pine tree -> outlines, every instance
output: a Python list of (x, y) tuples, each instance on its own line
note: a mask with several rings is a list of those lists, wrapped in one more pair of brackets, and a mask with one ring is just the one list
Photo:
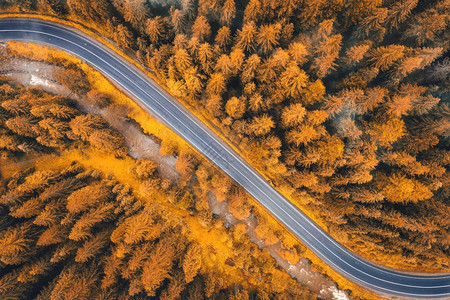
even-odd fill
[[(79, 110), (76, 109), (65, 105), (56, 104), (52, 104), (45, 108), (50, 112), (52, 116), (56, 117), (57, 119), (68, 120), (69, 120), (80, 114)], [(82, 87), (83, 91), (88, 89), (88, 85), (87, 83), (83, 83), (81, 84), (85, 87)]]
[(19, 116), (12, 118), (8, 119), (5, 123), (6, 127), (15, 133), (22, 136), (34, 138), (38, 136), (39, 134), (39, 129), (32, 117), (26, 117)]
[(298, 146), (302, 144), (306, 144), (315, 139), (319, 136), (317, 132), (314, 128), (314, 127), (307, 125), (301, 125), (297, 129), (293, 129), (287, 132), (286, 135), (286, 139), (288, 142)]
[(207, 84), (206, 91), (211, 95), (222, 95), (225, 91), (227, 82), (225, 76), (221, 73), (216, 73), (212, 74)]
[(236, 15), (236, 6), (234, 0), (226, 0), (224, 4), (222, 9), (221, 14), (220, 20), (223, 25), (229, 26), (233, 23), (232, 22)]
[(289, 44), (289, 47), (288, 51), (291, 58), (294, 61), (299, 65), (303, 64), (307, 61), (308, 51), (305, 45), (299, 42), (293, 42)]
[(241, 49), (245, 51), (250, 52), (254, 51), (255, 47), (256, 40), (255, 38), (257, 34), (257, 30), (256, 26), (254, 22), (248, 22), (248, 23), (243, 24), (242, 29), (238, 29), (236, 32), (236, 46)]
[(59, 276), (57, 280), (56, 284), (51, 292), (50, 296), (50, 300), (62, 299), (72, 299), (76, 298), (81, 299), (89, 299), (93, 297), (96, 286), (97, 280), (99, 276), (99, 270), (92, 263), (84, 268), (79, 267), (75, 265), (70, 266), (66, 267)]
[(292, 17), (295, 11), (297, 11), (299, 6), (301, 2), (300, 0), (288, 0), (281, 5), (281, 8), (278, 14), (281, 18), (283, 16), (288, 17)]
[(202, 262), (202, 256), (200, 247), (196, 244), (192, 243), (188, 248), (183, 258), (182, 266), (184, 274), (185, 281), (186, 283), (190, 283), (198, 273), (200, 269)]
[(369, 14), (379, 6), (383, 3), (379, 0), (374, 1), (370, 0), (350, 0), (345, 3), (343, 7), (344, 16), (347, 24), (356, 24), (367, 15)]
[(364, 18), (360, 23), (357, 30), (357, 35), (361, 37), (365, 38), (370, 36), (373, 39), (378, 40), (382, 40), (386, 30), (383, 25), (387, 17), (389, 12), (387, 8), (378, 8), (372, 11), (370, 15)]
[(91, 3), (87, 3), (82, 1), (74, 0), (68, 0), (67, 3), (70, 12), (75, 15), (82, 16), (89, 21), (105, 21), (109, 14), (109, 6), (107, 1), (100, 0), (92, 1)]
[(36, 245), (41, 246), (46, 246), (51, 245), (58, 244), (66, 240), (67, 234), (68, 234), (67, 230), (64, 226), (58, 225), (53, 225), (41, 233), (37, 242), (36, 241)]
[(134, 172), (139, 179), (144, 180), (150, 178), (155, 172), (157, 168), (157, 166), (156, 162), (150, 160), (142, 159), (138, 159), (137, 162)]
[(245, 55), (242, 49), (236, 48), (230, 52), (230, 61), (233, 75), (235, 75), (242, 70), (242, 67), (244, 63), (245, 59)]
[(420, 51), (419, 49), (417, 56), (421, 59), (421, 63), (420, 68), (423, 68), (429, 65), (442, 55), (443, 51), (443, 48), (441, 47), (429, 48), (431, 47), (423, 47)]
[(358, 113), (363, 114), (365, 114), (372, 111), (377, 107), (384, 102), (388, 94), (388, 90), (384, 88), (376, 87), (373, 88), (365, 90), (365, 95), (361, 97), (357, 97), (355, 103)]
[(74, 254), (78, 247), (77, 243), (73, 241), (69, 240), (66, 240), (66, 242), (61, 244), (57, 246), (53, 253), (51, 260), (52, 263), (57, 263), (61, 261), (63, 261), (68, 257)]
[(110, 233), (112, 233), (108, 230), (104, 230), (103, 232), (97, 233), (91, 238), (83, 243), (83, 244), (77, 251), (75, 258), (75, 262), (86, 262), (91, 259), (100, 254), (104, 248), (108, 245), (109, 241)]
[(267, 104), (268, 104), (259, 93), (254, 93), (249, 99), (249, 106), (250, 110), (254, 112), (257, 112), (268, 109)]
[(51, 226), (59, 222), (62, 216), (64, 208), (64, 203), (63, 201), (59, 199), (55, 199), (46, 205), (44, 210), (40, 212), (40, 214), (34, 219), (33, 223), (40, 226)]
[(219, 46), (220, 48), (225, 49), (230, 45), (232, 40), (231, 37), (231, 31), (229, 27), (225, 26), (222, 26), (217, 32), (215, 39), (215, 44)]
[(296, 63), (291, 62), (284, 72), (281, 75), (281, 87), (285, 92), (287, 96), (294, 98), (298, 98), (303, 90), (306, 86), (308, 82), (308, 75), (302, 70), (298, 67)]
[(69, 68), (65, 69), (54, 69), (53, 74), (54, 79), (63, 85), (67, 86), (71, 90), (77, 94), (80, 95), (87, 93), (90, 89), (90, 84), (86, 77), (84, 73), (81, 69)]
[(291, 127), (297, 125), (299, 125), (303, 120), (306, 114), (306, 109), (299, 103), (295, 104), (291, 104), (290, 106), (284, 108), (282, 112), (282, 116), (281, 117), (283, 126), (287, 127)]
[(195, 12), (196, 8), (195, 5), (196, 5), (194, 0), (182, 0), (181, 3), (182, 8), (182, 12), (191, 20), (193, 20), (195, 17)]
[(271, 116), (265, 114), (261, 116), (252, 118), (252, 121), (249, 126), (251, 133), (252, 133), (256, 135), (264, 135), (270, 132), (273, 127), (274, 129), (275, 125)]
[(366, 129), (366, 133), (367, 133), (373, 136), (377, 139), (381, 146), (388, 147), (394, 142), (396, 141), (405, 134), (405, 125), (403, 121), (397, 118), (391, 118), (391, 119), (375, 121), (369, 123)]
[[(108, 127), (107, 129), (97, 130), (93, 130), (88, 138), (89, 143), (94, 147), (101, 150), (108, 152), (113, 152), (117, 150), (123, 146), (124, 142), (124, 137), (117, 131)], [(129, 152), (127, 149), (125, 153)]]
[(145, 20), (148, 15), (148, 10), (144, 0), (123, 0), (123, 6), (121, 6), (121, 10), (126, 21), (131, 23), (134, 28), (139, 29), (145, 24)]
[(197, 159), (193, 153), (187, 152), (183, 152), (178, 158), (176, 164), (176, 168), (179, 173), (183, 176), (189, 176), (193, 175), (197, 161)]
[(240, 99), (236, 97), (233, 97), (227, 101), (225, 107), (226, 113), (231, 117), (235, 119), (239, 119), (240, 118), (244, 115), (246, 108), (245, 102)]
[(21, 271), (18, 276), (17, 281), (23, 283), (21, 284), (28, 283), (32, 283), (36, 284), (41, 278), (49, 274), (52, 269), (53, 265), (50, 261), (50, 255), (45, 255), (41, 258), (32, 260), (21, 268)]
[(397, 3), (390, 8), (387, 17), (386, 22), (390, 28), (398, 29), (399, 25), (403, 23), (410, 15), (412, 10), (417, 6), (418, 2), (418, 0), (404, 0), (399, 3)]
[(266, 84), (272, 83), (276, 80), (277, 76), (276, 68), (278, 67), (276, 63), (273, 59), (266, 59), (257, 70), (257, 79), (263, 83), (268, 83)]
[(71, 128), (73, 133), (79, 137), (83, 140), (88, 140), (89, 136), (90, 136), (94, 129), (102, 129), (107, 127), (106, 123), (101, 117), (97, 115), (88, 114), (86, 115), (81, 115), (76, 117), (70, 121), (69, 125)]
[(201, 41), (208, 39), (211, 33), (211, 28), (207, 19), (203, 16), (198, 16), (192, 26), (192, 32), (193, 36), (198, 38), (200, 42)]
[(371, 47), (372, 42), (370, 41), (365, 42), (359, 45), (351, 47), (346, 51), (346, 55), (345, 59), (346, 63), (351, 65), (356, 64), (362, 60), (365, 56)]
[(142, 283), (148, 296), (155, 296), (156, 290), (160, 285), (162, 281), (169, 277), (169, 273), (172, 267), (173, 263), (173, 257), (174, 255), (173, 250), (170, 246), (165, 244), (164, 240), (159, 242), (148, 261), (147, 261), (143, 267), (141, 278)]
[(188, 53), (185, 49), (177, 49), (174, 56), (175, 65), (177, 68), (178, 72), (182, 73), (186, 71), (187, 69), (192, 67), (192, 59)]
[(97, 208), (93, 208), (89, 211), (85, 213), (77, 220), (72, 228), (70, 233), (69, 238), (75, 241), (79, 241), (84, 240), (92, 236), (92, 228), (97, 224), (106, 221), (110, 220), (113, 215), (114, 211), (116, 207), (115, 203), (103, 203), (99, 204)]
[(412, 103), (412, 109), (410, 112), (411, 115), (423, 115), (430, 112), (441, 100), (440, 98), (434, 97), (431, 95), (425, 95), (427, 96), (416, 97), (418, 98), (413, 98)]
[(344, 144), (342, 140), (336, 136), (325, 136), (327, 137), (316, 142), (313, 147), (314, 151), (320, 155), (320, 161), (319, 159), (320, 164), (332, 164), (339, 158), (343, 155), (344, 149)]
[(325, 93), (325, 87), (323, 83), (320, 79), (317, 79), (317, 80), (313, 82), (307, 82), (306, 87), (303, 91), (302, 89), (301, 101), (305, 104), (309, 105), (314, 104), (314, 103), (323, 101)]
[(241, 74), (241, 79), (243, 83), (247, 83), (252, 81), (253, 80), (260, 65), (261, 61), (260, 57), (256, 54), (252, 54), (245, 62), (243, 66), (243, 70)]
[(385, 71), (390, 68), (393, 64), (404, 56), (404, 51), (406, 50), (405, 46), (399, 45), (390, 45), (388, 46), (382, 46), (375, 49), (371, 51), (370, 55), (371, 57), (368, 61), (372, 62), (375, 67)]
[(187, 42), (187, 51), (188, 49), (190, 56), (191, 54), (193, 58), (194, 57), (198, 56), (198, 51), (201, 43), (197, 37), (191, 37)]
[(310, 1), (312, 2), (305, 3), (305, 6), (303, 10), (300, 14), (299, 19), (302, 20), (302, 23), (309, 27), (315, 24), (317, 24), (317, 20), (322, 10), (324, 5), (324, 1)]
[(110, 199), (110, 189), (107, 185), (107, 181), (104, 182), (90, 185), (77, 190), (70, 195), (67, 199), (67, 210), (72, 213), (77, 213), (86, 211), (90, 208), (95, 207), (99, 203), (104, 203)]
[(152, 44), (159, 44), (159, 43), (162, 39), (166, 33), (165, 30), (165, 25), (161, 16), (156, 16), (155, 18), (151, 19), (147, 19), (145, 26), (145, 31), (147, 34)]
[(411, 39), (416, 41), (418, 45), (422, 45), (429, 41), (433, 41), (436, 40), (436, 35), (439, 35), (447, 26), (447, 16), (445, 13), (441, 14), (435, 8), (431, 8), (415, 16), (415, 18), (410, 22), (408, 28), (404, 32), (404, 39)]
[(274, 49), (274, 47), (278, 45), (281, 31), (281, 25), (279, 24), (272, 24), (268, 25), (264, 25), (259, 28), (259, 31), (257, 35), (256, 40), (259, 46), (259, 49), (261, 49), (262, 53), (266, 54), (270, 52)]
[(18, 207), (14, 210), (10, 212), (10, 215), (16, 218), (30, 218), (30, 217), (38, 215), (41, 211), (43, 207), (45, 204), (38, 198), (32, 198), (30, 199), (25, 201)]
[(430, 71), (429, 69), (429, 73), (428, 77), (433, 80), (444, 82), (445, 82), (445, 80), (449, 78), (450, 74), (450, 60), (447, 56), (443, 61), (435, 64), (433, 68)]
[(212, 273), (208, 273), (205, 279), (205, 283), (204, 294), (207, 298), (211, 296), (221, 289), (223, 282), (223, 281), (218, 274)]
[(244, 16), (243, 20), (245, 23), (250, 22), (258, 22), (262, 16), (262, 5), (260, 0), (250, 0), (245, 8), (244, 12)]
[(177, 34), (183, 33), (185, 30), (185, 19), (184, 15), (182, 11), (178, 9), (175, 9), (171, 11), (171, 23), (174, 29)]
[(141, 213), (127, 219), (125, 224), (125, 230), (123, 236), (123, 241), (128, 244), (135, 244), (140, 242), (149, 238), (153, 238), (156, 233), (157, 236), (158, 232), (154, 226), (154, 221), (152, 216), (149, 211), (143, 211)]
[(95, 90), (92, 90), (88, 92), (86, 96), (87, 96), (88, 100), (96, 106), (102, 109), (110, 105), (111, 104), (111, 100), (109, 95), (105, 93), (100, 92)]
[(213, 67), (214, 54), (213, 51), (212, 46), (208, 43), (205, 42), (200, 45), (198, 51), (197, 56), (199, 61), (200, 61), (203, 71), (208, 74), (212, 73)]
[(132, 43), (132, 39), (133, 35), (131, 31), (128, 28), (121, 24), (119, 24), (116, 29), (115, 32), (115, 40), (118, 44), (120, 47), (127, 48), (131, 47)]
[(390, 101), (386, 103), (387, 111), (390, 114), (395, 117), (401, 117), (402, 115), (406, 115), (408, 112), (412, 107), (411, 102), (411, 98), (407, 96), (405, 96), (395, 95), (391, 97), (391, 101)]
[(327, 75), (331, 69), (332, 71), (336, 65), (335, 60), (338, 58), (340, 49), (341, 49), (342, 35), (338, 34), (329, 37), (323, 40), (318, 46), (316, 51), (318, 55), (313, 61), (313, 63), (311, 67), (315, 72), (318, 77), (321, 78)]
[(222, 102), (222, 98), (218, 95), (212, 95), (207, 98), (205, 107), (211, 112), (212, 116), (217, 117), (221, 116), (222, 114), (222, 106), (223, 106)]
[(232, 65), (230, 57), (228, 55), (222, 54), (218, 59), (216, 63), (215, 70), (217, 72), (221, 72), (226, 78), (230, 78), (232, 74)]
[(338, 134), (339, 136), (348, 138), (352, 140), (353, 140), (359, 139), (363, 132), (359, 129), (354, 120), (349, 118), (345, 118), (340, 120), (338, 126)]
[(324, 108), (328, 115), (333, 116), (337, 115), (343, 108), (345, 104), (343, 98), (343, 97), (338, 96), (334, 95), (330, 95), (325, 99), (323, 108)]
[(408, 202), (413, 201), (413, 202), (425, 200), (430, 198), (434, 195), (429, 189), (429, 188), (416, 180), (407, 178), (406, 176), (398, 172), (388, 177), (385, 176), (380, 178), (378, 184), (382, 190), (381, 191), (388, 201), (405, 203)]
[(32, 253), (29, 249), (33, 240), (31, 232), (32, 228), (29, 223), (25, 223), (25, 224), (10, 228), (2, 233), (0, 237), (0, 261), (5, 264), (10, 265), (20, 264), (28, 259), (28, 256), (32, 254)]
[(17, 279), (19, 275), (17, 271), (13, 271), (6, 274), (0, 278), (0, 294), (6, 299), (17, 299), (21, 297), (24, 293), (27, 286), (23, 284), (18, 283)]
[(185, 81), (187, 90), (189, 95), (194, 96), (198, 95), (202, 92), (204, 88), (204, 84), (202, 80), (205, 79), (203, 75), (199, 74), (197, 67), (192, 67), (188, 69), (183, 73), (183, 78)]
[(154, 250), (154, 245), (153, 243), (145, 242), (147, 243), (140, 244), (133, 252), (127, 263), (127, 269), (123, 274), (124, 277), (128, 278), (132, 276), (134, 274), (138, 273), (138, 271), (142, 269), (145, 263), (151, 256), (152, 250)]
[[(29, 104), (25, 99), (21, 98), (17, 99), (14, 99), (10, 100), (2, 101), (0, 105), (3, 108), (9, 113), (16, 116), (20, 116), (27, 115), (31, 108)], [(6, 91), (5, 94), (11, 97), (12, 92), (11, 92)]]
[(221, 6), (222, 1), (216, 0), (199, 0), (198, 3), (198, 14), (200, 15), (211, 16), (215, 16), (219, 15), (222, 7)]
[(181, 292), (185, 289), (186, 285), (186, 284), (183, 280), (181, 274), (176, 274), (172, 280), (169, 284), (166, 290), (163, 291), (160, 299), (165, 300), (174, 300), (179, 299)]
[(399, 152), (395, 151), (389, 151), (386, 155), (382, 157), (382, 161), (391, 166), (397, 165), (397, 166), (401, 167), (403, 171), (411, 175), (422, 175), (428, 173), (430, 170), (430, 168), (416, 160), (416, 158), (403, 151)]
[(112, 254), (105, 257), (102, 262), (104, 275), (101, 282), (101, 287), (102, 289), (106, 289), (110, 287), (114, 284), (117, 283), (118, 279), (119, 272), (122, 266), (122, 260), (115, 255), (116, 254)]

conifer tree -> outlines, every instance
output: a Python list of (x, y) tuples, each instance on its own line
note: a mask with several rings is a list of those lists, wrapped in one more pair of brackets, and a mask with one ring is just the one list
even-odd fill
[[(254, 22), (250, 22), (243, 25), (242, 29), (238, 29), (236, 33), (236, 37), (237, 41), (236, 46), (239, 48), (249, 52), (254, 50), (255, 48), (256, 39), (255, 38), (257, 34), (257, 29)], [(263, 42), (265, 42), (264, 39), (260, 41), (262, 41)], [(261, 37), (262, 39), (264, 37), (262, 35)]]

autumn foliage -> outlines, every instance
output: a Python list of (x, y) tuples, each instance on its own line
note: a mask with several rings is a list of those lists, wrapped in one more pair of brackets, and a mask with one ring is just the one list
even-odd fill
[[(137, 189), (97, 170), (74, 161), (65, 161), (57, 167), (53, 166), (51, 156), (57, 161), (59, 156), (78, 151), (87, 156), (91, 153), (108, 156), (111, 163), (124, 160), (124, 156), (114, 157), (115, 149), (121, 145), (123, 137), (116, 131), (112, 131), (101, 116), (81, 113), (69, 99), (48, 94), (37, 88), (25, 88), (0, 77), (1, 145), (0, 174), (4, 176), (3, 167), (14, 165), (15, 172), (0, 178), (0, 284), (1, 298), (54, 299), (122, 299), (154, 297), (164, 299), (200, 299), (206, 297), (228, 298), (240, 294), (262, 297), (268, 295), (282, 299), (312, 297), (312, 293), (285, 273), (276, 270), (273, 259), (251, 242), (247, 236), (234, 237), (233, 230), (227, 233), (219, 220), (213, 220), (206, 197), (199, 188), (192, 189), (192, 178), (198, 166), (198, 157), (192, 152), (180, 153), (176, 168), (191, 183), (183, 189), (159, 175), (156, 162), (144, 159), (129, 159), (129, 181), (137, 185)], [(213, 228), (233, 246), (225, 254), (214, 248), (220, 241), (203, 239), (203, 234), (218, 237), (212, 232)], [(243, 217), (248, 217), (250, 208), (242, 202), (245, 196), (241, 193), (237, 198), (233, 208)], [(109, 145), (93, 142), (91, 138), (97, 131), (119, 141)], [(292, 287), (287, 289), (282, 285), (272, 286), (273, 279), (281, 276)], [(240, 267), (222, 266), (226, 259), (238, 262)], [(227, 177), (219, 176), (228, 183), (222, 187), (225, 194), (232, 183)], [(36, 168), (33, 161), (46, 160), (51, 163)], [(89, 93), (89, 96), (100, 97), (99, 93)], [(184, 220), (191, 215), (195, 215), (188, 223)], [(44, 138), (51, 138), (51, 142), (43, 143)], [(265, 278), (255, 284), (254, 278)]]
[[(255, 0), (243, 1), (185, 0), (162, 5), (157, 1), (110, 1), (96, 0), (87, 5), (82, 1), (40, 1), (20, 1), (21, 8), (94, 22), (121, 47), (134, 51), (140, 62), (151, 68), (171, 93), (203, 114), (241, 149), (247, 159), (299, 206), (316, 214), (334, 237), (371, 259), (394, 253), (410, 267), (427, 266), (437, 270), (449, 268), (448, 212), (449, 186), (448, 180), (449, 86), (448, 1), (403, 0), (399, 1), (265, 1)], [(69, 141), (76, 138), (95, 147), (119, 152), (120, 137), (90, 116), (81, 116), (68, 109), (61, 98), (51, 102), (51, 111), (23, 99), (13, 87), (4, 86), (0, 89), (2, 125), (1, 156), (15, 155), (35, 149), (63, 148)], [(177, 170), (185, 175), (203, 175), (190, 155), (182, 154), (177, 165)], [(231, 185), (220, 177), (208, 178), (221, 201), (231, 195)], [(162, 154), (178, 154), (175, 145), (163, 140)], [(80, 75), (69, 68), (60, 73), (76, 78)], [(85, 86), (70, 82), (75, 90), (83, 91)], [(179, 283), (174, 283), (171, 290), (176, 291)]]

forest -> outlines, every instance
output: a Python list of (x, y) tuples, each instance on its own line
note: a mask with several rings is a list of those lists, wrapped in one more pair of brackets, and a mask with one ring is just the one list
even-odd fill
[[(44, 164), (22, 167), (17, 163), (18, 170), (6, 178), (1, 178), (0, 199), (0, 293), (2, 299), (133, 299), (201, 299), (205, 298), (220, 299), (289, 299), (306, 298), (315, 299), (315, 295), (285, 273), (276, 269), (276, 261), (249, 240), (240, 227), (233, 228), (225, 233), (232, 246), (231, 256), (213, 260), (219, 250), (207, 246), (191, 232), (193, 225), (177, 214), (177, 209), (184, 211), (192, 205), (197, 206), (195, 219), (203, 220), (199, 236), (219, 226), (225, 232), (221, 221), (212, 219), (212, 214), (201, 209), (204, 200), (198, 198), (195, 205), (189, 191), (160, 177), (153, 161), (141, 159), (130, 164), (131, 174), (141, 183), (146, 193), (144, 198), (127, 183), (122, 183), (110, 175), (76, 161), (66, 161), (61, 165)], [(85, 156), (91, 148), (122, 160), (127, 151), (118, 132), (110, 128), (100, 116), (81, 113), (70, 99), (49, 94), (35, 87), (25, 88), (0, 77), (0, 103), (1, 161), (3, 165), (13, 161), (24, 162), (23, 158), (42, 160), (53, 153), (62, 153), (63, 149), (83, 149)], [(188, 164), (181, 159), (177, 167), (180, 171), (188, 169)], [(96, 92), (97, 104), (105, 105), (105, 97)], [(172, 210), (157, 203), (157, 197), (165, 204), (173, 204)], [(228, 260), (228, 264), (215, 266), (221, 259)]]
[[(449, 265), (449, 152), (449, 5), (449, 0), (351, 0), (347, 1), (265, 0), (236, 1), (232, 0), (184, 0), (180, 1), (112, 0), (79, 1), (75, 0), (25, 0), (0, 3), (2, 9), (53, 15), (81, 22), (94, 27), (125, 50), (135, 53), (137, 59), (152, 70), (169, 91), (184, 103), (206, 115), (258, 170), (294, 203), (320, 221), (334, 238), (365, 258), (394, 267), (418, 271), (449, 271)], [(9, 132), (14, 129), (24, 134), (19, 138), (7, 137), (12, 146), (2, 146), (3, 151), (21, 151), (32, 144), (38, 147), (60, 147), (77, 139), (98, 148), (107, 147), (119, 157), (127, 154), (118, 135), (87, 117), (68, 112), (71, 121), (64, 126), (57, 122), (47, 125), (49, 129), (59, 133), (60, 139), (51, 134), (36, 135), (37, 124), (27, 122), (29, 116), (8, 111), (8, 99), (2, 110)], [(200, 181), (206, 177), (204, 167), (196, 165), (190, 153), (182, 156), (188, 165), (179, 169), (195, 173)], [(222, 182), (217, 178), (211, 179), (220, 199), (235, 195), (230, 182)], [(85, 130), (108, 135), (106, 144), (86, 134)], [(239, 208), (252, 206), (251, 199), (234, 203)], [(173, 153), (167, 142), (166, 150)]]

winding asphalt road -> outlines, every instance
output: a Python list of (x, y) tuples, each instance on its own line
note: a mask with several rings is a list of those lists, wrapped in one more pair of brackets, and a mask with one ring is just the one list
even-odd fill
[(204, 155), (246, 190), (319, 257), (335, 270), (355, 283), (380, 293), (407, 298), (450, 298), (450, 274), (428, 275), (402, 273), (376, 265), (354, 254), (334, 240), (308, 217), (279, 193), (274, 188), (234, 151), (205, 125), (133, 65), (92, 38), (74, 29), (51, 23), (29, 19), (0, 19), (0, 41), (17, 40), (51, 45), (71, 53), (84, 60), (109, 78), (124, 90), (146, 111), (168, 126)]

